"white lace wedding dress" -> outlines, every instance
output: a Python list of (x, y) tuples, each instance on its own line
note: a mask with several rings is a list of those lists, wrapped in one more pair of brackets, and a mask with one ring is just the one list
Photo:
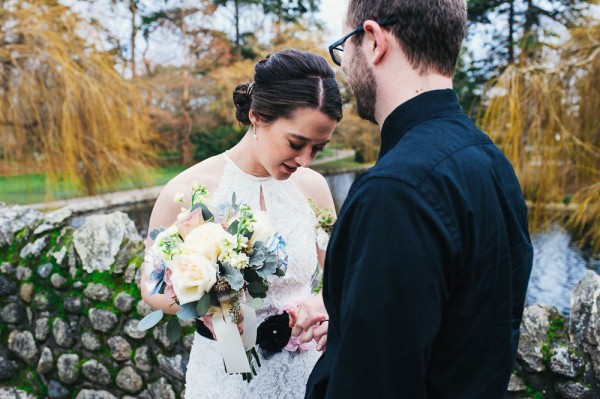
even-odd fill
[[(216, 207), (221, 202), (229, 200), (235, 190), (238, 203), (246, 203), (253, 209), (260, 209), (261, 190), (264, 200), (265, 207), (277, 232), (283, 236), (287, 244), (288, 260), (288, 268), (285, 276), (281, 278), (272, 275), (267, 297), (257, 312), (258, 324), (268, 317), (289, 306), (301, 303), (311, 295), (311, 281), (317, 266), (316, 236), (315, 229), (316, 219), (305, 197), (290, 180), (278, 181), (271, 177), (261, 178), (247, 174), (240, 169), (225, 154), (226, 162), (224, 173), (218, 188), (211, 196), (212, 205)], [(320, 355), (313, 345), (311, 350), (304, 352), (289, 352), (285, 350), (266, 359), (260, 355), (261, 366), (250, 383), (243, 381), (241, 375), (230, 375), (225, 372), (222, 358), (216, 346), (216, 342), (203, 337), (196, 333), (191, 352), (186, 375), (186, 399), (216, 398), (221, 399), (280, 399), (303, 398), (308, 377)]]

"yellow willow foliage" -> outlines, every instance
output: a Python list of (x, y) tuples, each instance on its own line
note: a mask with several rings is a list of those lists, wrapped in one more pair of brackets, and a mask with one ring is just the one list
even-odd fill
[[(548, 65), (530, 65), (510, 66), (488, 87), (486, 109), (480, 120), (482, 128), (489, 133), (511, 161), (521, 182), (525, 197), (532, 205), (531, 220), (533, 228), (543, 227), (557, 219), (567, 217), (567, 225), (577, 232), (583, 243), (590, 245), (596, 251), (600, 251), (600, 24), (596, 23), (572, 30), (571, 39), (556, 49), (545, 48)], [(559, 205), (572, 199), (571, 207)]]
[(92, 27), (83, 24), (68, 8), (61, 6), (47, 6), (41, 1), (3, 3), (0, 8), (0, 152), (7, 161), (22, 164), (35, 159), (42, 170), (48, 174), (48, 188), (62, 180), (72, 183), (77, 188), (90, 194), (114, 186), (121, 177), (144, 178), (145, 161), (151, 153), (150, 143), (153, 136), (149, 123), (146, 104), (136, 87), (116, 73), (113, 63), (107, 54), (96, 51), (82, 35), (94, 34)]

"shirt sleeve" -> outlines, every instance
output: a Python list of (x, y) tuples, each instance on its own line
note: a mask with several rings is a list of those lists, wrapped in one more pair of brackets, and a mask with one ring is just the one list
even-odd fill
[(372, 178), (357, 189), (342, 218), (333, 251), (340, 262), (334, 261), (329, 277), (332, 282), (332, 295), (339, 299), (339, 322), (334, 328), (339, 339), (327, 389), (326, 398), (383, 397), (427, 398), (426, 375), (429, 357), (440, 327), (444, 305), (448, 295), (447, 281), (454, 246), (451, 236), (431, 201), (424, 198), (423, 191), (394, 179)]

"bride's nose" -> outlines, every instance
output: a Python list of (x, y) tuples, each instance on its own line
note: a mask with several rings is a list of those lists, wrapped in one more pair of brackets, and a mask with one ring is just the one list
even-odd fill
[(303, 150), (294, 158), (295, 162), (299, 165), (305, 168), (309, 166), (312, 159), (310, 151)]

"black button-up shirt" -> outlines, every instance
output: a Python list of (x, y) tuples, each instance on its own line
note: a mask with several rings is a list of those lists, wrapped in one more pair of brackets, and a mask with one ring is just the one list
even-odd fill
[(422, 94), (401, 105), (386, 119), (382, 129), (382, 145), (379, 159), (375, 166), (355, 181), (342, 208), (328, 248), (324, 279), (324, 299), (330, 317), (327, 349), (309, 379), (306, 398), (503, 398), (510, 377), (518, 344), (519, 330), (533, 255), (527, 224), (527, 211), (518, 181), (508, 160), (485, 134), (478, 129), (462, 111), (453, 90), (437, 90)]

